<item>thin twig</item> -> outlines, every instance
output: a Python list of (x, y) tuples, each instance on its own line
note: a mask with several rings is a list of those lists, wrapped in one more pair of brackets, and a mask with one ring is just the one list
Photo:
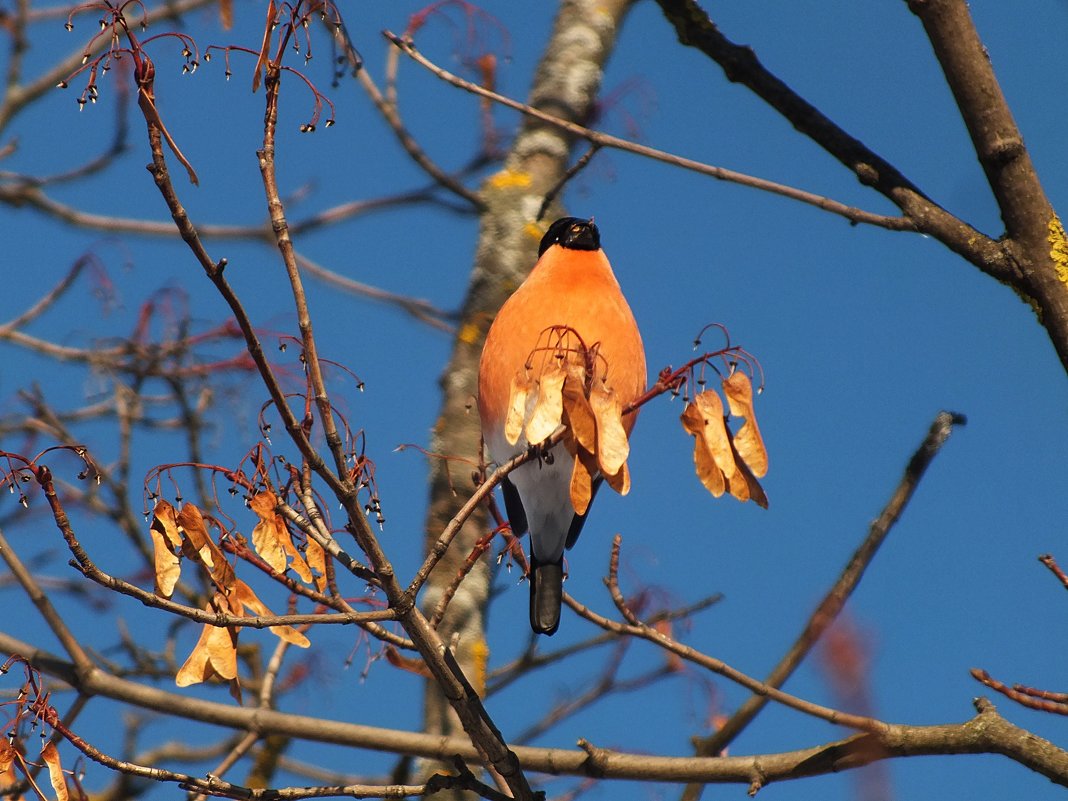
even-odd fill
[(431, 159), (408, 130), (401, 119), (394, 95), (392, 100), (387, 100), (368, 73), (367, 69), (361, 69), (356, 75), (358, 81), (392, 131), (403, 148), (417, 165), (421, 168), (438, 184), (470, 204), (472, 208), (479, 212), (485, 211), (485, 203), (477, 193), (469, 189), (451, 176)]
[(1068, 698), (1061, 694), (1051, 693), (1030, 688), (1024, 688), (1019, 685), (1010, 686), (994, 678), (985, 670), (974, 668), (969, 672), (976, 680), (1022, 706), (1042, 712), (1068, 716)]
[(421, 54), (410, 40), (385, 30), (384, 35), (400, 50), (443, 80), (459, 88), (486, 98), (555, 126), (599, 146), (631, 153), (722, 180), (784, 196), (841, 216), (853, 223), (864, 223), (892, 230), (916, 231), (916, 224), (907, 217), (880, 215), (850, 206), (832, 199), (789, 186), (724, 168), (700, 162), (587, 128), (583, 126), (560, 118), (467, 81), (438, 66)]
[(901, 209), (906, 216), (889, 220), (904, 220), (896, 229), (917, 231), (930, 235), (989, 274), (1009, 283), (1016, 267), (1006, 247), (963, 221), (929, 198), (897, 168), (843, 129), (764, 66), (751, 47), (737, 44), (727, 39), (696, 0), (657, 0), (669, 23), (673, 25), (681, 44), (697, 49), (719, 65), (728, 79), (746, 86), (797, 129), (845, 166), (866, 186), (870, 186)]
[(587, 166), (603, 145), (594, 142), (591, 146), (564, 174), (556, 184), (546, 193), (535, 219), (541, 221), (556, 198), (565, 186), (570, 181), (582, 170)]
[[(764, 681), (767, 686), (779, 688), (801, 663), (820, 637), (837, 617), (848, 599), (859, 584), (867, 567), (914, 494), (924, 473), (948, 438), (954, 426), (966, 423), (963, 415), (941, 411), (936, 417), (925, 438), (910, 460), (899, 484), (879, 516), (870, 526), (867, 536), (854, 553), (837, 580), (810, 616), (797, 639)], [(712, 735), (697, 741), (696, 753), (710, 756), (720, 753), (745, 728), (767, 703), (768, 697), (754, 694)], [(688, 788), (684, 798), (690, 798)]]
[(51, 602), (47, 593), (40, 587), (31, 571), (27, 569), (0, 529), (0, 556), (43, 618), (79, 671), (83, 672), (93, 669), (93, 664), (86, 652)]
[(878, 734), (885, 732), (887, 724), (871, 718), (847, 713), (807, 701), (770, 686), (734, 668), (722, 660), (679, 642), (664, 632), (638, 619), (634, 612), (627, 607), (618, 586), (618, 576), (612, 566), (618, 567), (618, 553), (622, 538), (617, 534), (613, 542), (607, 583), (611, 593), (625, 618), (637, 620), (637, 623), (616, 621), (599, 614), (565, 593), (563, 599), (578, 615), (605, 629), (646, 640), (682, 658), (721, 676), (755, 693), (765, 696), (789, 708), (834, 724)]
[(453, 332), (455, 328), (451, 321), (455, 319), (455, 313), (439, 308), (426, 300), (388, 291), (337, 273), (298, 253), (297, 258), (302, 270), (327, 284), (359, 296), (382, 302), (400, 309), (420, 321), (425, 323), (438, 330), (449, 333)]
[(50, 506), (53, 517), (73, 556), (72, 565), (88, 578), (104, 587), (134, 598), (149, 607), (158, 608), (195, 621), (220, 627), (231, 626), (255, 628), (266, 628), (275, 626), (329, 623), (353, 624), (365, 621), (378, 621), (396, 619), (394, 610), (387, 609), (356, 613), (310, 614), (245, 617), (206, 611), (171, 601), (104, 572), (92, 560), (79, 542), (54, 486), (50, 469), (39, 465), (34, 472)]
[(675, 673), (669, 664), (659, 665), (630, 678), (619, 678), (618, 673), (625, 648), (618, 648), (599, 678), (587, 689), (574, 697), (563, 700), (555, 704), (541, 719), (518, 734), (513, 738), (516, 743), (525, 744), (555, 727), (565, 720), (576, 715), (609, 696), (618, 695), (646, 688), (660, 680)]
[(1039, 561), (1049, 569), (1057, 578), (1066, 589), (1068, 589), (1068, 575), (1060, 568), (1055, 559), (1051, 554), (1044, 554), (1039, 557)]
[[(585, 640), (550, 651), (541, 652), (533, 649), (538, 640), (532, 638), (531, 644), (518, 658), (488, 673), (486, 695), (491, 695), (532, 671), (561, 661), (569, 657), (603, 645), (617, 642), (621, 635), (613, 631), (603, 631)], [(685, 619), (721, 601), (722, 594), (716, 593), (687, 606), (675, 609), (661, 611), (648, 618), (648, 624), (655, 626), (662, 623)]]

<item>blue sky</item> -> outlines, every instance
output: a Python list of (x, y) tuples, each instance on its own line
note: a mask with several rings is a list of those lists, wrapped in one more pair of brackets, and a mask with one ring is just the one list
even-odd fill
[[(756, 406), (770, 456), (769, 511), (708, 496), (691, 472), (691, 440), (677, 423), (681, 407), (663, 398), (643, 411), (633, 439), (630, 496), (600, 495), (582, 540), (570, 555), (568, 591), (603, 612), (611, 608), (601, 583), (612, 535), (623, 534), (625, 583), (662, 585), (679, 604), (720, 591), (726, 599), (694, 620), (687, 641), (756, 677), (765, 674), (788, 646), (886, 501), (937, 411), (964, 412), (970, 422), (955, 432), (847, 607), (870, 650), (874, 712), (886, 721), (923, 724), (965, 720), (980, 689), (967, 674), (980, 666), (1009, 681), (1066, 690), (1064, 592), (1035, 558), (1046, 551), (1060, 557), (1068, 503), (1064, 482), (1068, 435), (1064, 372), (1035, 316), (1014, 294), (925, 237), (858, 226), (800, 204), (620, 153), (604, 152), (570, 186), (564, 201), (572, 214), (597, 217), (604, 246), (643, 331), (651, 371), (689, 359), (693, 334), (709, 322), (722, 322), (765, 368), (766, 389)], [(997, 212), (920, 25), (903, 3), (772, 3), (715, 3), (716, 20), (728, 38), (752, 45), (766, 65), (947, 208), (992, 237), (1001, 233)], [(802, 188), (878, 212), (894, 211), (698, 53), (681, 48), (653, 3), (640, 3), (627, 20), (603, 84), (614, 99), (598, 126), (661, 149)], [(336, 390), (354, 425), (366, 429), (388, 521), (383, 539), (402, 575), (418, 563), (426, 496), (424, 460), (414, 451), (392, 452), (400, 442), (425, 443), (437, 412), (439, 375), (449, 350), (449, 338), (391, 309), (308, 281), (320, 350), (358, 373), (367, 389), (360, 395), (338, 374)], [(92, 248), (106, 265), (121, 303), (108, 312), (74, 297), (33, 330), (79, 345), (129, 331), (142, 301), (163, 285), (181, 288), (204, 326), (223, 319), (227, 311), (180, 242), (103, 235), (4, 209), (9, 274), (0, 319), (8, 320)], [(182, 78), (176, 47), (160, 42), (155, 49), (163, 118), (202, 178), (200, 189), (178, 185), (194, 221), (253, 224), (265, 218), (255, 154), (261, 133), (262, 95), (247, 92), (252, 63), (237, 62), (229, 83), (216, 62)], [(312, 102), (293, 82), (285, 87), (279, 145), (283, 194), (301, 193), (290, 218), (424, 183), (353, 81), (331, 90), (325, 56), (315, 75), (339, 109), (336, 128), (298, 135)], [(477, 237), (476, 218), (419, 206), (378, 213), (297, 240), (301, 252), (343, 275), (453, 309), (463, 297)], [(1068, 56), (1063, 46), (1068, 10), (1060, 1), (973, 2), (977, 24), (1054, 207), (1065, 207)], [(602, 747), (686, 755), (710, 708), (704, 678), (693, 675), (615, 699), (565, 722), (536, 743), (569, 747), (581, 736)], [(403, 729), (419, 726), (419, 683), (378, 662), (365, 680), (343, 662), (355, 646), (351, 633), (335, 629), (314, 634), (318, 682), (297, 691), (288, 708)], [(117, 94), (106, 82), (97, 105), (78, 115), (72, 90), (54, 93), (11, 125), (21, 145), (4, 169), (61, 171), (93, 157), (108, 137)], [(1052, 784), (1001, 757), (954, 757), (894, 761), (889, 780), (899, 798), (1053, 798)], [(415, 136), (445, 168), (462, 167), (478, 139), (478, 102), (402, 60), (398, 87), (402, 114)], [(130, 149), (106, 180), (62, 188), (56, 197), (95, 213), (165, 220), (167, 212), (143, 167), (150, 156), (135, 114)], [(296, 333), (281, 267), (271, 247), (214, 239), (208, 249), (230, 260), (229, 275), (260, 326)], [(509, 33), (498, 75), (500, 91), (522, 99), (550, 23), (549, 4), (484, 3)], [(593, 663), (576, 660), (520, 682), (487, 703), (506, 737), (519, 733), (555, 700), (580, 691)], [(735, 754), (798, 749), (839, 737), (832, 727), (771, 706), (731, 748)], [(72, 405), (101, 378), (55, 368), (4, 345), (0, 365), (0, 403), (31, 379)], [(375, 78), (380, 80), (386, 46), (377, 31), (403, 29), (416, 2), (343, 8), (348, 27)], [(213, 461), (233, 464), (251, 444), (262, 393), (249, 381), (240, 400), (225, 400), (210, 443)], [(491, 666), (502, 664), (525, 643), (527, 590), (504, 573), (490, 622)], [(200, 44), (255, 41), (260, 6), (238, 2), (234, 32), (220, 33), (212, 12), (195, 13), (186, 25)], [(772, 799), (852, 798), (851, 775), (766, 787)], [(37, 69), (81, 43), (95, 17), (67, 34), (58, 22), (29, 57)], [(448, 25), (437, 19), (420, 32), (419, 47), (441, 65), (460, 71)], [(382, 757), (314, 746), (296, 752), (359, 772), (383, 769)], [(815, 659), (791, 678), (787, 690), (820, 703), (834, 700)], [(111, 607), (149, 643), (161, 644), (160, 620), (121, 598)], [(1062, 721), (999, 702), (1010, 720), (1058, 742)], [(86, 522), (83, 537), (105, 567), (123, 569), (109, 531)], [(4, 589), (14, 635), (30, 637), (41, 630), (24, 598)], [(593, 790), (600, 798), (676, 797), (675, 788), (633, 784)], [(20, 548), (54, 533), (39, 517), (34, 528), (10, 519), (4, 528)], [(553, 647), (592, 635), (591, 626), (566, 613)], [(728, 712), (747, 695), (715, 678), (715, 704)], [(624, 673), (634, 675), (662, 657), (639, 643)], [(107, 432), (91, 429), (85, 437), (104, 463), (114, 456)], [(170, 459), (165, 438), (139, 455), (139, 470)], [(518, 117), (498, 109), (495, 123), (509, 133)], [(709, 789), (705, 798), (742, 794), (743, 789)], [(102, 724), (86, 712), (86, 732)]]

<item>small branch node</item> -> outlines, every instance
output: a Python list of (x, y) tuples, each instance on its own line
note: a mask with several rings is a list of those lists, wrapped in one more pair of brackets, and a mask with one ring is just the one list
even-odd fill
[(602, 778), (605, 774), (606, 765), (608, 758), (608, 751), (598, 748), (584, 738), (580, 738), (575, 744), (587, 754), (587, 758), (584, 763), (583, 767), (587, 775), (596, 778)]

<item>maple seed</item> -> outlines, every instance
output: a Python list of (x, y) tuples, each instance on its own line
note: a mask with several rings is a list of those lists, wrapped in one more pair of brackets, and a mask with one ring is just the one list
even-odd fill
[(150, 532), (154, 548), (155, 580), (155, 594), (169, 599), (180, 576), (180, 560), (173, 550), (182, 546), (182, 536), (180, 532), (174, 507), (165, 501), (161, 501), (156, 506)]
[(694, 399), (694, 404), (704, 423), (700, 435), (710, 455), (726, 480), (731, 480), (737, 469), (724, 419), (723, 404), (718, 394), (710, 390), (697, 395)]
[(523, 370), (513, 377), (509, 395), (510, 401), (505, 423), (505, 436), (507, 441), (511, 446), (516, 444), (522, 432), (527, 415), (528, 401), (533, 387), (533, 383)]
[(537, 383), (538, 387), (537, 398), (526, 426), (527, 441), (533, 444), (540, 443), (553, 434), (562, 421), (563, 409), (562, 389), (567, 374), (563, 367), (556, 365), (544, 371)]
[(625, 462), (617, 474), (605, 476), (605, 480), (612, 489), (622, 496), (628, 495), (630, 488), (630, 481), (629, 468)]
[(576, 514), (583, 514), (587, 511), (592, 498), (592, 473), (596, 472), (597, 468), (596, 460), (591, 456), (580, 451), (575, 457), (570, 485), (570, 498)]
[(722, 400), (714, 390), (706, 390), (696, 395), (692, 403), (688, 403), (680, 419), (685, 430), (695, 438), (694, 455), (695, 470), (703, 485), (717, 498), (727, 492), (739, 501), (752, 501), (763, 508), (768, 506), (767, 498), (755, 475), (764, 475), (767, 469), (767, 454), (755, 424), (751, 386), (747, 375), (737, 372), (723, 381), (724, 393), (727, 397), (732, 416), (744, 416), (746, 422), (733, 438), (726, 426)]
[[(216, 627), (210, 624), (205, 624), (200, 637), (193, 651), (179, 670), (175, 678), (175, 684), (181, 688), (205, 681), (215, 676), (232, 681), (237, 678), (236, 648), (237, 632), (233, 627)], [(217, 593), (205, 610), (211, 612), (230, 611), (230, 605), (225, 596)]]
[(597, 424), (597, 458), (603, 472), (607, 475), (614, 475), (620, 472), (629, 455), (629, 445), (626, 433), (622, 423), (621, 404), (618, 396), (613, 391), (599, 385), (590, 395), (590, 405)]
[(753, 392), (749, 377), (743, 372), (737, 371), (722, 381), (724, 393), (727, 397), (732, 416), (744, 417), (746, 422), (734, 437), (734, 444), (742, 461), (751, 469), (755, 477), (763, 477), (768, 471), (768, 456), (757, 425), (753, 403)]
[(67, 31), (69, 32), (73, 30), (73, 25), (71, 22), (67, 22), (64, 26)]
[(590, 453), (595, 453), (597, 448), (596, 429), (596, 420), (589, 401), (585, 395), (585, 369), (580, 365), (568, 364), (567, 375), (563, 388), (563, 406), (568, 428), (579, 445)]
[[(47, 767), (50, 781), (58, 801), (68, 801), (69, 793), (61, 765), (59, 755), (55, 743), (50, 742), (42, 745), (41, 756)], [(45, 733), (42, 728), (41, 737), (45, 738)]]
[(312, 574), (304, 560), (293, 545), (284, 519), (274, 511), (278, 501), (277, 495), (268, 490), (263, 490), (250, 500), (248, 506), (260, 519), (252, 533), (252, 541), (257, 553), (278, 573), (285, 573), (288, 559), (292, 560), (290, 565), (305, 583), (312, 583)]
[(57, 84), (57, 88), (64, 89), (68, 88), (69, 84), (65, 81), (61, 81)]
[[(687, 404), (680, 419), (685, 430), (694, 437), (695, 443), (693, 459), (696, 473), (700, 481), (713, 496), (717, 498), (722, 496), (726, 488), (723, 471), (717, 466), (708, 446), (704, 431), (708, 426), (708, 421), (703, 417), (696, 404)], [(723, 425), (721, 416), (719, 425)]]

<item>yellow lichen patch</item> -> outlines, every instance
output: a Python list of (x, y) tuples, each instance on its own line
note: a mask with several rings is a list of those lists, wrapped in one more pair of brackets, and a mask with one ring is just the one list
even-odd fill
[(491, 176), (488, 180), (488, 185), (493, 188), (497, 189), (512, 188), (521, 188), (530, 187), (532, 180), (530, 174), (526, 172), (515, 171), (511, 170), (503, 170)]
[(479, 340), (480, 334), (480, 329), (478, 325), (469, 321), (461, 327), (457, 335), (458, 339), (465, 344), (474, 344)]
[(547, 229), (535, 222), (529, 222), (524, 227), (524, 232), (538, 242), (545, 234)]
[(478, 639), (470, 646), (470, 654), (471, 660), (474, 670), (473, 684), (477, 692), (480, 696), (484, 695), (488, 662), (490, 650), (484, 639)]
[(1057, 278), (1063, 284), (1068, 285), (1068, 241), (1063, 225), (1057, 216), (1053, 214), (1048, 225), (1048, 239), (1051, 248), (1050, 255), (1055, 267)]

